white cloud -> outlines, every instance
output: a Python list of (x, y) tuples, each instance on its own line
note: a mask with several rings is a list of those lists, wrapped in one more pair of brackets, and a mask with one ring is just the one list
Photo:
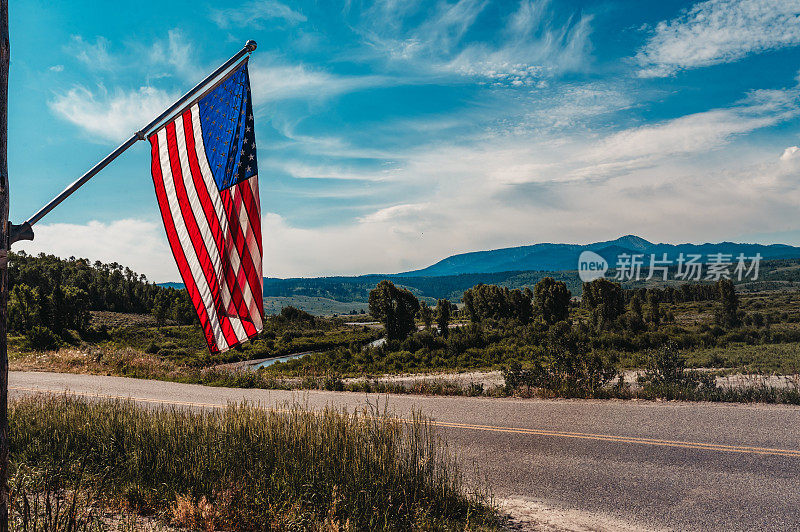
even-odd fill
[(159, 221), (148, 221), (133, 219), (126, 219), (107, 223), (92, 221), (87, 224), (37, 224), (34, 229), (35, 241), (21, 241), (13, 245), (15, 250), (23, 250), (30, 254), (47, 253), (62, 257), (81, 257), (108, 263), (117, 262), (129, 267), (138, 273), (145, 273), (150, 280), (155, 282), (178, 281), (180, 278), (161, 226)]
[(639, 51), (636, 58), (642, 69), (639, 73), (641, 77), (660, 77), (672, 75), (681, 70), (732, 62), (748, 55), (800, 44), (800, 4), (794, 1), (780, 0), (709, 0), (697, 4), (674, 19), (660, 22), (646, 44)]
[[(177, 75), (181, 78), (195, 82), (207, 75), (209, 71), (195, 62), (195, 45), (187, 39), (184, 33), (178, 29), (170, 29), (167, 35), (167, 39), (155, 41), (146, 53), (149, 57), (148, 68), (164, 68), (168, 73), (163, 76), (172, 76)], [(137, 54), (139, 62), (143, 52), (139, 50)]]
[(350, 275), (356, 273), (387, 273), (411, 269), (433, 256), (439, 256), (445, 249), (439, 240), (426, 238), (424, 223), (397, 223), (391, 220), (361, 222), (356, 224), (309, 229), (294, 227), (278, 214), (265, 213), (262, 222), (264, 241), (264, 275), (284, 277), (330, 275)]
[(373, 169), (336, 164), (311, 164), (297, 160), (290, 160), (280, 164), (281, 169), (282, 169), (294, 178), (302, 179), (313, 178), (336, 179), (367, 181), (378, 181), (387, 179), (397, 173), (397, 169), (392, 167)]
[(47, 69), (53, 72), (61, 72), (64, 70), (64, 66), (60, 64), (51, 66)]
[(800, 159), (800, 149), (796, 146), (792, 146), (786, 148), (780, 158), (781, 161), (785, 161), (796, 160)]
[(109, 41), (102, 36), (98, 36), (93, 43), (84, 40), (82, 36), (78, 35), (72, 35), (69, 44), (65, 46), (66, 51), (91, 68), (96, 69), (109, 69), (113, 64), (112, 58), (108, 51), (109, 45)]
[[(456, 75), (476, 78), (490, 84), (517, 87), (539, 86), (556, 72), (580, 69), (585, 65), (590, 46), (591, 15), (579, 15), (557, 22), (549, 1), (536, 2), (523, 0), (514, 11), (506, 12), (486, 9), (489, 2), (476, 0), (460, 0), (454, 3), (440, 2), (420, 23), (417, 3), (402, 4), (383, 2), (375, 9), (370, 10), (355, 30), (360, 31), (369, 47), (390, 60), (430, 75)], [(484, 40), (470, 33), (480, 16), (501, 17), (500, 21), (506, 28), (496, 39)]]
[(546, 16), (549, 2), (534, 3), (529, 0), (522, 0), (519, 8), (510, 18), (505, 38), (498, 46), (484, 43), (469, 43), (448, 63), (447, 68), (465, 75), (483, 77), (496, 85), (527, 86), (544, 84), (543, 80), (552, 76), (555, 72), (581, 69), (585, 63), (590, 48), (591, 16), (583, 15), (559, 25)]
[(176, 100), (178, 96), (152, 87), (142, 87), (137, 90), (127, 92), (119, 89), (111, 93), (102, 86), (93, 91), (85, 87), (77, 86), (55, 97), (49, 104), (52, 111), (57, 115), (81, 128), (90, 134), (104, 140), (121, 141), (130, 136), (140, 128), (148, 123)]
[[(739, 157), (734, 147), (725, 153), (726, 165), (706, 164), (701, 160), (686, 165), (670, 161), (638, 172), (622, 173), (612, 180), (585, 180), (560, 183), (557, 189), (551, 186), (564, 168), (557, 163), (536, 166), (544, 153), (520, 148), (499, 152), (493, 147), (482, 151), (444, 148), (415, 156), (407, 177), (436, 184), (425, 196), (425, 201), (384, 207), (345, 225), (310, 228), (295, 227), (277, 214), (267, 214), (264, 221), (265, 269), (268, 275), (299, 276), (398, 272), (425, 266), (453, 253), (548, 241), (565, 242), (588, 242), (610, 238), (625, 233), (638, 233), (659, 241), (724, 240), (739, 234), (785, 230), (786, 219), (793, 219), (800, 196), (800, 180), (794, 172), (768, 153), (761, 158)], [(527, 183), (515, 175), (528, 175), (537, 171), (544, 179), (538, 183)], [(550, 155), (553, 159), (563, 157), (563, 153)]]
[[(662, 134), (667, 147), (676, 133), (667, 126), (647, 132), (650, 151), (631, 153), (626, 146), (610, 160), (594, 148), (597, 141), (617, 145), (619, 137), (577, 139), (564, 143), (531, 142), (529, 137), (485, 139), (461, 146), (443, 144), (394, 154), (402, 163), (395, 178), (422, 192), (403, 195), (404, 203), (385, 204), (351, 222), (319, 227), (297, 227), (281, 215), (265, 211), (262, 219), (265, 275), (282, 277), (397, 272), (423, 267), (453, 253), (546, 241), (587, 242), (610, 238), (625, 233), (636, 233), (658, 241), (725, 240), (737, 235), (787, 230), (786, 220), (794, 220), (800, 192), (796, 157), (781, 161), (772, 150), (742, 150), (739, 146), (722, 143), (716, 153), (700, 149), (677, 158), (659, 150), (657, 136)], [(178, 280), (159, 221), (124, 220), (116, 223), (80, 225), (60, 224), (37, 226), (35, 242), (21, 242), (19, 247), (33, 253), (43, 250), (63, 256), (80, 256), (126, 264), (158, 281)], [(602, 164), (616, 167), (608, 179), (594, 179), (591, 170)], [(652, 156), (651, 163), (631, 171), (627, 163)]]
[[(57, 94), (48, 104), (56, 115), (105, 140), (122, 140), (150, 121), (175, 101), (179, 96), (179, 91), (167, 90), (155, 86), (166, 84), (156, 80), (177, 75), (179, 79), (196, 81), (210, 69), (198, 64), (194, 59), (193, 45), (180, 30), (174, 29), (169, 31), (166, 39), (154, 42), (151, 46), (132, 46), (123, 54), (112, 57), (107, 55), (107, 40), (98, 37), (98, 45), (86, 46), (82, 38), (75, 37), (73, 42), (106, 56), (100, 63), (122, 63), (135, 61), (138, 69), (147, 71), (154, 83), (137, 88), (119, 87), (108, 89), (102, 84), (95, 89), (76, 86)], [(397, 84), (398, 80), (376, 75), (360, 76), (342, 76), (300, 65), (273, 64), (265, 65), (257, 63), (250, 64), (250, 71), (254, 102), (258, 104), (281, 100), (300, 99), (317, 100), (373, 87)]]
[(325, 98), (359, 90), (396, 83), (398, 82), (382, 76), (340, 76), (320, 70), (313, 70), (301, 65), (267, 65), (251, 64), (250, 69), (250, 76), (253, 89), (252, 93), (256, 104), (271, 101), (293, 99), (310, 99)]
[(265, 21), (279, 19), (291, 24), (297, 24), (308, 20), (303, 14), (282, 3), (275, 0), (249, 1), (235, 8), (212, 10), (211, 18), (220, 28), (240, 27), (244, 26), (256, 28), (262, 28)]
[(678, 156), (685, 157), (706, 154), (731, 142), (738, 136), (783, 122), (800, 115), (797, 90), (793, 88), (784, 90), (753, 91), (737, 106), (691, 114), (662, 122), (620, 131), (597, 141), (580, 159), (584, 164), (570, 175), (575, 178), (601, 177), (661, 163), (667, 158)]

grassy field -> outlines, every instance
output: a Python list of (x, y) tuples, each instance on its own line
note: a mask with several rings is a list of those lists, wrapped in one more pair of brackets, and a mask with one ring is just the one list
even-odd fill
[(328, 316), (337, 315), (345, 317), (354, 313), (359, 314), (363, 311), (367, 313), (368, 307), (366, 302), (361, 301), (349, 302), (345, 302), (323, 297), (301, 296), (267, 296), (263, 298), (266, 314), (279, 314), (282, 308), (289, 306), (296, 307), (316, 316)]
[[(16, 530), (100, 530), (107, 526), (103, 516), (150, 516), (164, 524), (191, 530), (495, 530), (498, 517), (485, 493), (468, 491), (453, 457), (424, 418), (416, 417), (410, 423), (379, 413), (376, 409), (353, 413), (328, 409), (317, 414), (292, 405), (281, 411), (268, 411), (241, 403), (220, 411), (202, 412), (179, 409), (146, 409), (127, 402), (89, 402), (75, 398), (38, 396), (11, 404), (12, 507)], [(31, 528), (33, 519), (59, 521), (59, 526)]]
[[(366, 347), (383, 334), (381, 330), (362, 321), (372, 319), (367, 315), (321, 318), (300, 312), (269, 316), (259, 338), (222, 355), (209, 355), (197, 325), (156, 325), (150, 316), (95, 312), (90, 334), (65, 336), (61, 350), (32, 351), (22, 336), (10, 338), (12, 370), (44, 370), (108, 374), (220, 386), (312, 389), (476, 395), (507, 395), (519, 393), (515, 385), (483, 390), (479, 385), (455, 386), (443, 381), (415, 385), (406, 389), (376, 377), (404, 373), (447, 373), (482, 370), (506, 371), (516, 363), (539, 377), (524, 386), (524, 395), (545, 381), (556, 387), (547, 392), (573, 396), (655, 397), (659, 395), (715, 400), (762, 400), (794, 403), (795, 395), (762, 390), (750, 395), (709, 390), (678, 391), (652, 386), (647, 393), (619, 388), (609, 391), (618, 372), (647, 368), (663, 346), (669, 345), (680, 352), (685, 369), (713, 369), (715, 374), (797, 375), (800, 371), (800, 292), (791, 290), (739, 293), (739, 325), (722, 327), (717, 321), (718, 301), (660, 302), (660, 321), (641, 321), (636, 328), (623, 324), (599, 330), (592, 325), (590, 311), (578, 305), (570, 306), (569, 321), (550, 325), (537, 320), (524, 325), (517, 321), (488, 319), (474, 324), (457, 315), (461, 325), (452, 329), (446, 338), (431, 330), (416, 332), (404, 341), (392, 341), (376, 347)], [(282, 356), (300, 352), (312, 352), (302, 358), (275, 364), (258, 372), (232, 371), (225, 365), (240, 361)], [(576, 390), (566, 384), (569, 379), (585, 383), (603, 382), (600, 388)]]

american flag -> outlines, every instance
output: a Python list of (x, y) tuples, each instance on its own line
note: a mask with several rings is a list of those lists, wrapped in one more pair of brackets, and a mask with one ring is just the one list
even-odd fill
[(246, 59), (174, 119), (149, 136), (152, 149), (152, 174), (156, 193), (168, 240), (186, 288), (196, 310), (211, 353), (223, 352), (255, 336), (263, 327), (263, 307), (262, 248), (254, 124)]

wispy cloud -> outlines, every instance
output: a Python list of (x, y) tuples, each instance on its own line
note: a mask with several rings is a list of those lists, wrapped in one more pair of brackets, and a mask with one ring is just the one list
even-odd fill
[(633, 128), (616, 133), (599, 142), (587, 154), (587, 159), (600, 163), (617, 162), (653, 164), (666, 157), (708, 152), (730, 142), (737, 136), (780, 123), (800, 115), (798, 100), (800, 93), (796, 88), (786, 90), (754, 91), (737, 106), (696, 113), (654, 124)]
[(82, 86), (77, 86), (55, 97), (49, 104), (52, 111), (58, 116), (68, 121), (101, 140), (120, 141), (128, 137), (159, 114), (177, 99), (178, 95), (151, 87), (142, 87), (133, 91), (116, 90), (112, 92), (99, 85), (94, 91)]
[(657, 77), (670, 76), (681, 70), (732, 62), (748, 55), (800, 44), (800, 6), (797, 2), (782, 0), (709, 0), (697, 4), (674, 19), (660, 22), (654, 29), (647, 43), (637, 52), (636, 59), (641, 67), (639, 75), (643, 77)]
[(364, 181), (381, 181), (390, 178), (398, 173), (398, 168), (391, 166), (380, 168), (358, 166), (342, 164), (311, 164), (296, 160), (290, 160), (280, 164), (281, 168), (291, 176), (300, 179), (330, 179)]
[[(156, 41), (150, 45), (132, 45), (116, 56), (108, 55), (106, 39), (97, 39), (102, 46), (88, 48), (94, 51), (102, 50), (107, 62), (121, 64), (134, 63), (147, 85), (134, 87), (118, 86), (110, 89), (100, 83), (94, 90), (83, 85), (77, 85), (57, 93), (48, 105), (56, 115), (105, 140), (120, 140), (157, 115), (176, 100), (187, 84), (201, 78), (210, 68), (198, 63), (193, 52), (194, 44), (178, 29), (168, 31), (166, 39)], [(346, 93), (381, 86), (397, 84), (399, 80), (379, 75), (345, 76), (297, 64), (261, 63), (255, 61), (250, 66), (250, 71), (254, 102), (258, 104), (283, 100), (316, 100), (329, 98)], [(163, 82), (167, 78), (177, 78), (177, 82)], [(84, 43), (83, 39), (77, 38), (75, 42)]]
[(482, 76), (496, 84), (509, 84), (515, 86), (540, 84), (554, 72), (575, 70), (583, 67), (591, 47), (590, 39), (592, 16), (583, 15), (556, 24), (550, 11), (551, 7), (547, 1), (536, 3), (529, 0), (523, 0), (518, 10), (509, 17), (505, 38), (499, 46), (482, 43), (470, 43), (447, 66), (453, 70), (471, 76)]
[[(541, 2), (523, 0), (511, 10), (493, 10), (491, 16), (500, 18), (506, 30), (487, 40), (478, 33), (470, 34), (480, 17), (489, 16), (486, 1), (472, 0), (460, 0), (452, 3), (442, 1), (422, 17), (421, 22), (403, 24), (407, 20), (416, 20), (420, 18), (416, 4), (380, 3), (381, 10), (367, 12), (359, 28), (369, 46), (392, 61), (399, 61), (436, 74), (452, 74), (480, 79), (495, 85), (516, 86), (540, 85), (554, 73), (579, 69), (584, 66), (591, 47), (591, 15), (578, 15), (558, 18), (555, 13), (556, 7), (546, 0)], [(395, 9), (395, 14), (387, 15), (388, 9)]]
[(250, 69), (251, 84), (254, 88), (252, 93), (256, 103), (263, 103), (269, 101), (293, 99), (315, 99), (326, 98), (346, 93), (379, 86), (398, 83), (398, 81), (384, 76), (375, 75), (355, 76), (344, 76), (332, 74), (323, 70), (312, 69), (302, 65), (275, 65), (251, 64)]
[(265, 21), (279, 19), (293, 25), (304, 22), (308, 19), (301, 13), (282, 3), (275, 0), (262, 0), (242, 3), (239, 7), (224, 9), (212, 9), (211, 18), (220, 28), (241, 27), (245, 26), (255, 28), (262, 28)]
[(180, 29), (172, 29), (168, 31), (166, 40), (157, 40), (147, 49), (136, 51), (140, 61), (143, 55), (148, 59), (146, 65), (149, 70), (157, 69), (163, 69), (163, 74), (159, 73), (153, 77), (168, 76), (177, 76), (182, 79), (199, 80), (204, 74), (204, 68), (197, 63), (194, 52), (195, 44), (191, 42)]
[(114, 63), (109, 52), (109, 41), (104, 37), (98, 36), (93, 43), (86, 40), (80, 35), (74, 35), (70, 37), (70, 42), (65, 46), (65, 50), (87, 66), (93, 69), (108, 69), (112, 67)]

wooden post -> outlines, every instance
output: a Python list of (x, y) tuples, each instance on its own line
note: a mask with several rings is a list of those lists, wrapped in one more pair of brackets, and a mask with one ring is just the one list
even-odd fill
[(0, 532), (7, 532), (9, 515), (8, 511), (9, 501), (8, 481), (9, 463), (8, 393), (7, 315), (8, 287), (8, 270), (7, 266), (8, 246), (9, 186), (7, 158), (7, 131), (8, 83), (10, 48), (8, 22), (8, 0), (0, 0)]

